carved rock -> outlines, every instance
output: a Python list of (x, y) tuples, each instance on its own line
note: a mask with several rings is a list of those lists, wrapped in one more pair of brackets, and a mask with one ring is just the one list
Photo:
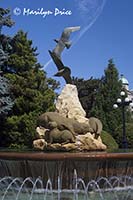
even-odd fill
[(47, 130), (45, 134), (45, 138), (46, 142), (51, 143), (49, 144), (56, 143), (60, 143), (60, 144), (64, 143), (64, 144), (72, 142), (73, 143), (75, 142), (75, 138), (72, 133), (68, 130), (67, 129), (61, 130), (58, 129), (57, 124), (57, 123), (53, 121), (54, 122), (49, 122), (49, 130)]
[(47, 151), (79, 151), (99, 151), (103, 150), (102, 151), (107, 149), (106, 145), (103, 144), (101, 139), (100, 138), (96, 139), (94, 137), (91, 133), (88, 133), (84, 135), (80, 135), (76, 136), (76, 140), (75, 143), (69, 143), (65, 144), (57, 143), (48, 143), (43, 139), (34, 140), (33, 144), (34, 148)]
[(37, 149), (44, 150), (45, 147), (46, 149), (47, 143), (44, 139), (36, 139), (38, 140), (34, 140), (33, 143), (34, 148)]
[(100, 139), (95, 139), (93, 135), (90, 133), (88, 133), (84, 135), (80, 135), (76, 136), (76, 143), (77, 149), (79, 149), (81, 151), (85, 151), (85, 150), (89, 151), (100, 150), (105, 150), (107, 149), (106, 145), (103, 144), (101, 139), (99, 138)]
[(77, 150), (77, 145), (76, 147), (75, 143), (70, 143), (62, 145), (58, 143), (54, 143), (56, 144), (48, 144), (46, 148), (46, 149), (43, 150), (52, 151), (62, 151), (60, 152), (64, 151), (67, 152), (65, 151), (70, 151)]
[(82, 123), (86, 122), (87, 121), (88, 123), (88, 119), (85, 118), (86, 114), (83, 108), (82, 107), (78, 97), (78, 93), (77, 89), (75, 85), (67, 84), (66, 84), (61, 93), (58, 97), (56, 104), (56, 109), (58, 113), (65, 117), (69, 118), (73, 118)]
[(36, 135), (38, 139), (44, 139), (46, 131), (47, 131), (47, 129), (41, 126), (40, 126), (36, 128)]

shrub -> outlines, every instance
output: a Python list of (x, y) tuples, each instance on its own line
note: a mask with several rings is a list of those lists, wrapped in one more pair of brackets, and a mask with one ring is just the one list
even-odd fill
[(118, 145), (114, 138), (108, 133), (106, 131), (102, 131), (101, 136), (102, 141), (107, 147), (107, 149), (118, 149)]

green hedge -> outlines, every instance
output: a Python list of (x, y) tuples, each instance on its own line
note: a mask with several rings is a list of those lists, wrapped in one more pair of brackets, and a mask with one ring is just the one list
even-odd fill
[(102, 141), (107, 147), (107, 149), (113, 149), (111, 150), (115, 149), (118, 149), (118, 145), (114, 138), (108, 133), (106, 131), (102, 131), (101, 136)]

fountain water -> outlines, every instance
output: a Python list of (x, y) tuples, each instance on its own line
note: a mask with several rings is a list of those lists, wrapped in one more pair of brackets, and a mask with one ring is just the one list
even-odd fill
[(40, 199), (38, 200), (45, 199), (59, 199), (57, 200), (65, 199), (65, 197), (67, 197), (66, 199), (75, 199), (73, 200), (83, 199), (85, 200), (90, 199), (94, 200), (99, 199), (103, 200), (106, 199), (112, 200), (116, 199), (117, 200), (121, 199), (127, 200), (132, 199), (133, 195), (133, 187), (131, 186), (133, 183), (133, 178), (127, 176), (119, 178), (114, 176), (108, 179), (109, 178), (102, 177), (96, 180), (92, 180), (87, 183), (87, 186), (85, 183), (83, 179), (77, 177), (77, 175), (75, 178), (76, 170), (74, 173), (74, 181), (73, 188), (70, 190), (66, 189), (62, 189), (60, 179), (60, 177), (58, 177), (58, 189), (56, 190), (53, 189), (51, 180), (49, 178), (48, 180), (45, 187), (44, 188), (43, 181), (40, 177), (34, 180), (30, 177), (26, 178), (23, 180), (20, 178), (5, 177), (0, 180), (1, 194), (0, 192), (1, 198), (1, 200), (12, 199), (19, 200), (19, 199), (23, 200), (26, 199), (35, 200)]
[(1, 187), (0, 198), (2, 200), (13, 200), (11, 199), (20, 200), (24, 200), (28, 199), (33, 200), (39, 200), (43, 199), (50, 200), (79, 200), (81, 199), (86, 200), (90, 199), (91, 200), (129, 200), (133, 199), (133, 178), (132, 174), (133, 170), (133, 153), (107, 153), (103, 152), (77, 153), (49, 153), (37, 152), (27, 153), (1, 152), (0, 155), (0, 189)]

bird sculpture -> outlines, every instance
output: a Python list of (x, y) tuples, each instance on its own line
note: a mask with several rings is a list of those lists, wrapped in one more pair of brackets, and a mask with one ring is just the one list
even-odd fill
[(77, 27), (69, 27), (65, 28), (61, 35), (60, 39), (56, 39), (54, 40), (57, 44), (54, 50), (52, 51), (60, 58), (61, 58), (61, 54), (65, 47), (68, 49), (71, 47), (72, 42), (70, 40), (69, 42), (70, 35), (71, 33), (79, 30), (80, 28), (80, 26), (75, 26)]
[(60, 39), (56, 39), (54, 40), (57, 44), (55, 48), (51, 51), (49, 50), (50, 55), (52, 58), (58, 69), (58, 72), (54, 75), (57, 76), (62, 76), (65, 80), (67, 84), (72, 84), (71, 73), (71, 71), (69, 67), (65, 66), (64, 65), (61, 59), (61, 54), (65, 48), (69, 49), (71, 46), (72, 42), (70, 40), (69, 42), (70, 35), (71, 33), (79, 30), (80, 28), (80, 26), (75, 26), (77, 27), (69, 27), (65, 28), (61, 35)]
[(69, 67), (64, 66), (63, 62), (58, 58), (54, 52), (51, 52), (49, 49), (49, 52), (52, 58), (58, 69), (58, 71), (54, 76), (62, 77), (61, 76), (65, 79), (65, 80), (67, 84), (72, 84), (71, 73), (71, 71)]

